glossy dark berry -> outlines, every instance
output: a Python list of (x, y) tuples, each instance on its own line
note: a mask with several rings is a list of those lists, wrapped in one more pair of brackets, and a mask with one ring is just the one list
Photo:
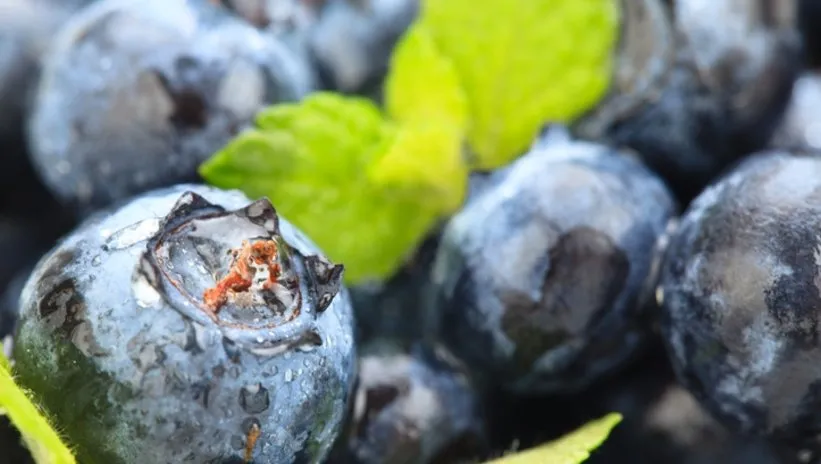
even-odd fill
[(434, 289), (429, 331), (485, 380), (521, 394), (578, 389), (620, 366), (636, 352), (644, 335), (639, 322), (642, 296), (652, 265), (655, 245), (677, 208), (665, 185), (635, 159), (602, 145), (571, 140), (563, 129), (555, 127), (524, 156), (491, 176), (488, 184), (446, 225), (433, 271)]
[[(716, 175), (740, 158), (765, 147), (787, 105), (792, 86), (800, 71), (801, 45), (796, 25), (797, 0), (675, 0), (668, 15), (644, 15), (642, 20), (627, 24), (619, 66), (613, 80), (613, 96), (578, 126), (579, 133), (586, 137), (604, 138), (636, 150), (648, 166), (663, 176), (681, 199), (688, 201), (700, 192)], [(647, 0), (641, 3), (658, 3), (658, 0)], [(653, 19), (655, 26), (647, 25)]]
[(358, 383), (349, 440), (349, 451), (353, 462), (362, 464), (429, 463), (461, 462), (476, 457), (483, 449), (485, 441), (484, 427), (478, 398), (467, 378), (444, 354), (418, 346), (407, 352), (387, 346), (379, 345), (360, 358)]
[(715, 415), (734, 432), (766, 434), (799, 441), (816, 438), (821, 426), (821, 386), (819, 328), (821, 301), (821, 159), (773, 152), (751, 157), (693, 201), (669, 245), (656, 295), (663, 308), (661, 326), (678, 379)]
[(46, 184), (64, 201), (84, 207), (99, 207), (149, 189), (195, 179), (198, 165), (222, 147), (269, 102), (297, 100), (313, 88), (313, 76), (305, 59), (268, 34), (262, 33), (222, 8), (203, 0), (152, 0), (141, 2), (106, 0), (92, 4), (78, 13), (58, 33), (45, 61), (28, 130), (33, 159)]
[(340, 284), (342, 266), (329, 263), (309, 240), (275, 212), (268, 200), (251, 201), (239, 192), (192, 185), (154, 191), (137, 198), (111, 212), (96, 214), (72, 233), (41, 261), (24, 288), (14, 353), (20, 384), (33, 391), (78, 451), (81, 462), (130, 463), (211, 462), (252, 457), (258, 462), (321, 462), (338, 433), (354, 381), (355, 361), (352, 314), (346, 290)]

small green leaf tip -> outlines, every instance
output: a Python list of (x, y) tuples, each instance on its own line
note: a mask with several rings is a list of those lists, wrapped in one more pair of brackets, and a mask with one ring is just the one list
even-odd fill
[(59, 435), (50, 425), (47, 419), (19, 386), (14, 382), (8, 361), (2, 353), (0, 353), (0, 414), (7, 415), (11, 422), (20, 432), (25, 443), (37, 464), (75, 464), (75, 459), (68, 447), (64, 444)]
[(623, 419), (619, 413), (611, 413), (604, 417), (590, 422), (577, 430), (555, 441), (527, 450), (488, 462), (487, 464), (581, 464), (590, 457), (590, 453), (601, 445), (616, 425)]
[[(484, 0), (478, 3), (471, 0), (423, 0), (419, 24), (432, 41), (424, 47), (435, 48), (443, 59), (450, 62), (466, 97), (469, 109), (468, 141), (475, 157), (475, 168), (482, 170), (494, 169), (508, 163), (525, 151), (543, 125), (552, 122), (570, 122), (595, 105), (606, 93), (611, 78), (619, 32), (620, 14), (618, 0)], [(413, 76), (419, 84), (435, 81), (441, 72), (436, 67), (420, 68), (414, 70)], [(400, 81), (412, 79), (398, 76), (394, 80)]]
[(223, 188), (239, 188), (251, 197), (268, 197), (282, 215), (302, 230), (333, 260), (346, 264), (345, 281), (349, 283), (383, 279), (393, 274), (441, 217), (453, 211), (461, 204), (467, 185), (467, 167), (462, 163), (460, 141), (449, 127), (423, 124), (400, 126), (386, 119), (372, 102), (364, 99), (320, 92), (309, 96), (299, 104), (280, 104), (266, 109), (258, 115), (256, 128), (243, 132), (218, 153), (200, 167), (200, 173), (208, 183)]

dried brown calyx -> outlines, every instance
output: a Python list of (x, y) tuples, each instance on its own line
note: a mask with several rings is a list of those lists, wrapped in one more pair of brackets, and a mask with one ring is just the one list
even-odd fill
[(161, 219), (158, 231), (148, 242), (135, 274), (135, 286), (142, 293), (156, 292), (157, 297), (141, 299), (166, 303), (192, 320), (206, 326), (216, 324), (228, 340), (253, 348), (255, 352), (276, 353), (294, 344), (318, 343), (315, 327), (316, 320), (330, 305), (340, 291), (343, 266), (329, 262), (309, 240), (291, 225), (280, 220), (272, 204), (265, 198), (234, 210), (229, 210), (192, 192), (185, 192), (165, 218)]
[(251, 306), (255, 303), (254, 294), (272, 291), (279, 283), (279, 279), (282, 273), (282, 267), (278, 261), (278, 250), (277, 243), (273, 240), (266, 239), (254, 242), (243, 240), (241, 247), (229, 250), (232, 257), (232, 263), (227, 275), (218, 281), (215, 285), (204, 292), (203, 299), (206, 308), (216, 313), (231, 299), (239, 306)]

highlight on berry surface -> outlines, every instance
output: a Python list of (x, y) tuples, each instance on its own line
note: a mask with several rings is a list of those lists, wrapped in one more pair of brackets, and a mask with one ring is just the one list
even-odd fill
[(0, 415), (5, 415), (21, 433), (23, 441), (37, 464), (75, 464), (75, 459), (71, 451), (63, 442), (59, 434), (49, 423), (46, 417), (27, 395), (14, 381), (10, 364), (4, 355), (0, 352)]

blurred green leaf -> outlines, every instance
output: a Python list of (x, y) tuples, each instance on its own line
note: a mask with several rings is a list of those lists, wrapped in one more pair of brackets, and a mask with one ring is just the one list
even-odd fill
[(72, 464), (76, 462), (69, 448), (64, 444), (59, 435), (50, 425), (45, 416), (20, 387), (14, 382), (8, 360), (0, 352), (0, 412), (8, 417), (13, 425), (20, 431), (24, 442), (34, 458), (37, 464)]
[(414, 23), (404, 35), (395, 48), (385, 86), (385, 102), (387, 113), (395, 120), (404, 124), (446, 126), (452, 130), (455, 137), (462, 140), (469, 123), (469, 111), (467, 99), (451, 62), (438, 51), (427, 28), (419, 23)]
[[(484, 0), (479, 3), (469, 0), (423, 0), (420, 23), (432, 40), (432, 45), (417, 39), (426, 48), (435, 48), (442, 58), (450, 62), (468, 102), (469, 112), (468, 140), (476, 158), (476, 167), (483, 170), (496, 168), (508, 163), (525, 151), (545, 122), (569, 122), (596, 104), (605, 94), (609, 86), (619, 32), (619, 0)], [(418, 86), (439, 87), (440, 67), (429, 66), (416, 69), (402, 68), (392, 72), (412, 72)], [(407, 82), (411, 77), (391, 76), (396, 81)], [(421, 93), (410, 85), (412, 95)], [(405, 89), (395, 89), (392, 94), (402, 93)]]
[(593, 421), (573, 432), (555, 441), (527, 450), (488, 462), (487, 464), (580, 464), (587, 460), (591, 452), (601, 445), (613, 429), (622, 419), (621, 414), (611, 413), (603, 418)]

